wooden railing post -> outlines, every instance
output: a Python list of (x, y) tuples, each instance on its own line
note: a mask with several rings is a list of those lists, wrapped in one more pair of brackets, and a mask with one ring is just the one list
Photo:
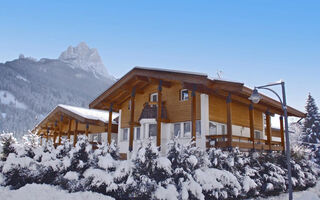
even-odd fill
[(254, 130), (254, 109), (253, 104), (250, 104), (249, 108), (249, 112), (250, 128), (250, 138), (252, 142), (252, 148), (253, 150), (255, 149), (255, 145)]
[(129, 151), (131, 152), (133, 150), (133, 146), (134, 132), (134, 116), (135, 100), (135, 87), (133, 87), (132, 90), (130, 102), (131, 102), (130, 111), (131, 111), (130, 114), (130, 129), (129, 146)]
[(191, 95), (192, 99), (191, 108), (191, 117), (192, 127), (191, 125), (192, 131), (192, 140), (195, 141), (196, 141), (196, 97), (195, 90), (196, 92), (196, 87), (194, 84), (193, 87)]
[(266, 128), (267, 140), (268, 146), (270, 151), (272, 151), (272, 143), (271, 128), (271, 118), (270, 113), (268, 110), (266, 113)]
[(112, 127), (112, 118), (113, 108), (113, 104), (112, 102), (109, 108), (109, 112), (108, 127), (108, 143), (110, 146), (111, 142)]
[(231, 98), (231, 94), (230, 92), (226, 100), (227, 106), (227, 138), (228, 138), (227, 142), (227, 146), (230, 148), (232, 148), (232, 118), (231, 101), (232, 101)]
[(157, 114), (157, 145), (160, 149), (161, 147), (161, 130), (162, 114), (162, 80), (159, 81), (158, 90), (158, 100), (157, 105), (158, 103)]
[(279, 117), (280, 121), (280, 127), (281, 141), (281, 145), (283, 149), (283, 151), (285, 151), (285, 147), (284, 136), (284, 127), (283, 120), (283, 116), (281, 116)]
[(78, 128), (78, 120), (76, 120), (75, 127), (74, 135), (73, 146), (75, 147), (77, 142)]

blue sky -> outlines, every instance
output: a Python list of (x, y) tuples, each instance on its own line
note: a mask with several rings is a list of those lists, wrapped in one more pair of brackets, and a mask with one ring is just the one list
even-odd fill
[(0, 63), (17, 58), (20, 53), (37, 58), (55, 58), (70, 45), (76, 45), (83, 40), (91, 47), (97, 48), (110, 74), (120, 77), (134, 66), (157, 67), (202, 72), (206, 73), (214, 77), (219, 69), (222, 73), (223, 78), (242, 82), (251, 87), (275, 81), (281, 79), (286, 80), (289, 104), (303, 110), (307, 93), (311, 92), (320, 106), (320, 87), (318, 83), (320, 75), (320, 1), (274, 1), (270, 0), (214, 1), (74, 1), (2, 1), (0, 7)]

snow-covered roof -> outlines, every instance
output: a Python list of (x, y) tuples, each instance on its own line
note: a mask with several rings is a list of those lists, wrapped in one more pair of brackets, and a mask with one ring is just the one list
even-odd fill
[[(67, 105), (60, 104), (56, 107), (60, 107), (67, 110), (84, 118), (93, 120), (97, 120), (101, 121), (105, 123), (108, 123), (109, 119), (109, 112), (107, 111), (99, 110), (95, 109), (91, 109), (80, 107), (78, 107)], [(119, 116), (119, 114), (114, 112), (112, 114), (112, 123), (115, 124), (117, 123), (113, 120)]]
[(178, 70), (174, 70), (162, 68), (156, 68), (144, 67), (136, 66), (138, 67), (134, 67), (134, 69), (141, 69), (146, 70), (161, 71), (166, 72), (179, 73), (188, 74), (202, 76), (208, 76), (207, 74), (203, 73), (194, 72), (186, 71)]

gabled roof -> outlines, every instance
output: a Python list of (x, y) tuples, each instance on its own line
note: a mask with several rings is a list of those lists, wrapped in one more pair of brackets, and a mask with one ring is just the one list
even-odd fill
[[(56, 120), (58, 121), (60, 120), (60, 116), (63, 115), (64, 117), (71, 118), (80, 122), (89, 124), (98, 125), (103, 125), (108, 124), (109, 120), (109, 112), (107, 111), (92, 109), (90, 109), (79, 107), (67, 105), (59, 104), (37, 125), (35, 127), (32, 131), (36, 130), (39, 127), (44, 126), (49, 123), (49, 124), (53, 124)], [(116, 124), (118, 123), (114, 120), (120, 115), (117, 113), (113, 112), (112, 115), (112, 124)]]
[[(161, 79), (163, 87), (169, 87), (173, 83), (181, 83), (183, 87), (190, 90), (194, 89), (198, 92), (208, 94), (220, 95), (225, 98), (229, 94), (241, 98), (240, 102), (247, 104), (251, 103), (248, 99), (253, 90), (247, 87), (243, 83), (232, 81), (228, 81), (220, 79), (215, 79), (209, 78), (207, 74), (173, 70), (152, 68), (135, 67), (90, 103), (89, 107), (97, 109), (108, 109), (112, 103), (114, 109), (118, 110), (121, 104), (130, 98), (133, 86), (136, 90), (136, 93), (143, 93), (146, 87), (151, 84), (158, 84)], [(270, 107), (272, 112), (279, 114), (283, 113), (281, 103), (261, 93), (262, 99), (257, 107), (261, 106)], [(288, 106), (288, 113), (290, 116), (305, 117), (305, 113)]]

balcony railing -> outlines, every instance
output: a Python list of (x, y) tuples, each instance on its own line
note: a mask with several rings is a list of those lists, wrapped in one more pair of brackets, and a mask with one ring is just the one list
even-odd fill
[[(237, 147), (241, 149), (250, 149), (263, 150), (280, 151), (284, 150), (284, 148), (281, 144), (281, 142), (275, 141), (271, 141), (271, 145), (269, 145), (268, 141), (263, 139), (255, 139), (254, 142), (248, 137), (232, 135), (232, 141), (231, 143), (232, 147)], [(207, 136), (206, 137), (206, 147), (209, 148), (215, 147), (216, 148), (228, 148), (228, 136), (226, 135), (209, 135)]]

